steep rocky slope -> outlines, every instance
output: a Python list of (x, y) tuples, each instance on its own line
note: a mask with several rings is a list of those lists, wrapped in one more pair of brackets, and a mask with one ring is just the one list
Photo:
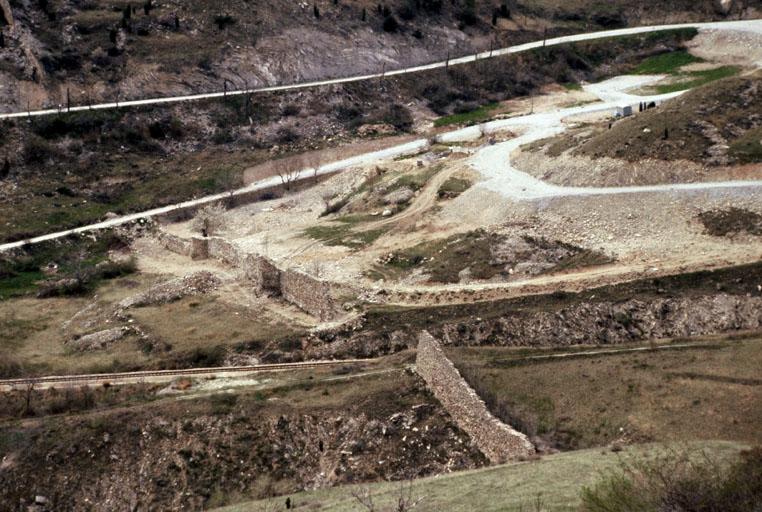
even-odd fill
[(548, 29), (550, 34), (669, 21), (702, 20), (754, 15), (743, 1), (731, 1), (728, 9), (718, 9), (713, 0), (690, 2), (602, 2), (592, 0), (531, 2), (512, 0), (499, 3), (471, 0), (393, 0), (381, 3), (359, 0), (303, 2), (277, 1), (186, 2), (181, 0), (147, 1), (8, 0), (0, 20), (6, 43), (0, 50), (0, 102), (8, 108), (38, 107), (66, 103), (67, 93), (79, 102), (187, 93), (222, 88), (224, 82), (236, 87), (351, 74), (421, 63), (490, 46), (538, 38)]

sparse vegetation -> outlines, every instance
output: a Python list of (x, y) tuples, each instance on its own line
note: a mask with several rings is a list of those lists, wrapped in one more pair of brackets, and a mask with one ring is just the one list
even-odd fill
[[(716, 376), (754, 377), (755, 367), (762, 359), (762, 344), (758, 335), (745, 340), (719, 339), (687, 349), (666, 349), (642, 352), (541, 359), (525, 359), (533, 355), (548, 355), (548, 351), (490, 347), (450, 349), (449, 353), (469, 382), (486, 402), (493, 413), (549, 446), (569, 450), (619, 443), (637, 443), (657, 440), (681, 442), (704, 439), (721, 439), (758, 444), (762, 439), (753, 425), (759, 420), (747, 416), (740, 401), (721, 399), (726, 392), (742, 392), (761, 399), (759, 386), (726, 380), (709, 380)], [(572, 354), (579, 349), (553, 349), (553, 353)], [(717, 414), (706, 414), (710, 406)]]
[(471, 181), (462, 178), (452, 177), (443, 183), (437, 193), (439, 199), (452, 199), (458, 196), (470, 188), (472, 185)]
[(129, 258), (118, 261), (108, 261), (108, 251), (123, 248), (126, 243), (118, 236), (106, 231), (96, 240), (76, 236), (63, 241), (48, 242), (20, 250), (13, 254), (0, 257), (0, 301), (36, 293), (46, 297), (59, 295), (84, 294), (94, 289), (101, 280), (119, 277), (136, 271), (134, 259)]
[(382, 264), (374, 266), (373, 275), (380, 274), (388, 278), (398, 278), (412, 271), (427, 275), (430, 282), (457, 283), (462, 279), (485, 280), (496, 278), (507, 279), (514, 274), (518, 276), (525, 272), (538, 273), (551, 272), (601, 264), (610, 261), (605, 255), (563, 243), (527, 237), (518, 238), (477, 230), (440, 240), (422, 243), (409, 249), (397, 251), (384, 258)]
[(754, 510), (762, 503), (762, 447), (756, 447), (750, 450), (743, 450), (737, 460), (718, 460), (702, 451), (672, 449), (649, 458), (622, 461), (619, 470), (610, 470), (606, 476), (594, 486), (583, 490), (581, 512), (653, 512), (665, 510), (691, 510), (737, 512), (746, 512)]
[(698, 215), (698, 219), (704, 226), (707, 233), (713, 236), (730, 236), (743, 233), (754, 235), (762, 235), (762, 215), (751, 211), (734, 207), (724, 210), (714, 210), (703, 212)]

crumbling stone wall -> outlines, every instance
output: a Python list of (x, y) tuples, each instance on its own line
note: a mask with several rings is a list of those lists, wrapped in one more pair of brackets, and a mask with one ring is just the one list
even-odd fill
[(243, 260), (242, 269), (246, 278), (253, 282), (257, 290), (264, 291), (276, 294), (281, 294), (281, 272), (268, 258), (254, 254), (249, 254)]
[(213, 258), (222, 261), (238, 270), (243, 278), (250, 280), (257, 291), (280, 295), (287, 301), (324, 322), (338, 317), (342, 309), (340, 297), (353, 294), (353, 290), (341, 284), (321, 280), (298, 270), (280, 270), (274, 262), (263, 256), (245, 253), (234, 244), (220, 237), (195, 238), (188, 240), (160, 230), (159, 239), (168, 250), (196, 259)]
[(176, 235), (160, 230), (158, 232), (158, 239), (163, 246), (164, 247), (171, 252), (185, 256), (189, 256), (191, 252), (191, 242)]
[(280, 273), (280, 290), (283, 298), (307, 312), (323, 321), (330, 320), (336, 317), (340, 310), (340, 306), (333, 297), (332, 292), (333, 284), (318, 279), (297, 270), (289, 269)]
[(240, 268), (243, 257), (237, 247), (232, 243), (220, 237), (208, 237), (208, 253), (209, 257), (220, 260), (236, 268)]
[(419, 337), (416, 362), (417, 372), (426, 382), (431, 391), (453, 418), (458, 426), (470, 436), (476, 446), (494, 463), (500, 463), (530, 455), (536, 450), (526, 436), (500, 421), (490, 413), (485, 404), (462, 377), (451, 361), (447, 358), (438, 342), (425, 330)]

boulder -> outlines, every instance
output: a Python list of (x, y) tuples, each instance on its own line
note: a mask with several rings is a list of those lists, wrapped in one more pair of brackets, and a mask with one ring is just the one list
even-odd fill
[(412, 189), (405, 187), (393, 191), (387, 194), (383, 198), (384, 204), (391, 205), (395, 205), (404, 204), (408, 202), (413, 198), (415, 193)]

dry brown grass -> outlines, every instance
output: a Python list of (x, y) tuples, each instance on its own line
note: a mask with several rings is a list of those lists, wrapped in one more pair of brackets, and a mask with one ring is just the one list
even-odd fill
[(563, 448), (582, 448), (614, 442), (679, 441), (718, 439), (755, 443), (762, 441), (758, 427), (762, 417), (762, 385), (758, 370), (762, 362), (762, 336), (758, 335), (743, 340), (727, 341), (693, 348), (532, 361), (520, 360), (531, 351), (494, 348), (458, 348), (449, 352), (473, 385), (483, 393), (497, 410), (532, 433), (549, 439)]

